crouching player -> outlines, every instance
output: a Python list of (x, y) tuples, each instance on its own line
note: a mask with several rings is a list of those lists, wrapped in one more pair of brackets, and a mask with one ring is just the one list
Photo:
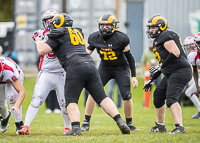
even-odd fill
[[(18, 130), (20, 130), (22, 125), (23, 125), (22, 116), (22, 107), (21, 105), (25, 97), (25, 91), (23, 85), (24, 76), (23, 72), (20, 68), (12, 59), (3, 57), (0, 57), (0, 110), (1, 118), (0, 116), (1, 122), (1, 132), (5, 132), (8, 128), (9, 124), (8, 122), (11, 115), (11, 113), (12, 113), (15, 119), (16, 130), (16, 134), (18, 134)], [(7, 100), (12, 110), (10, 111), (9, 109), (8, 111)]]

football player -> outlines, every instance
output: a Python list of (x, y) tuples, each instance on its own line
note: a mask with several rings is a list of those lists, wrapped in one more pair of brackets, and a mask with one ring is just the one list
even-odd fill
[[(43, 55), (42, 55), (40, 60), (39, 67), (40, 70), (38, 74), (31, 102), (28, 108), (26, 113), (24, 126), (18, 132), (20, 135), (25, 134), (29, 135), (29, 128), (31, 123), (37, 114), (40, 106), (44, 102), (48, 95), (51, 90), (55, 90), (60, 108), (61, 108), (61, 113), (64, 121), (65, 127), (65, 129), (63, 135), (70, 131), (71, 125), (70, 120), (69, 120), (65, 106), (64, 90), (65, 76), (65, 72), (58, 60), (52, 51), (51, 51)], [(50, 32), (47, 29), (52, 19), (58, 12), (54, 10), (47, 10), (43, 15), (42, 20), (44, 27), (47, 30), (36, 30), (33, 34), (33, 38), (34, 42), (36, 37), (41, 37), (43, 40), (41, 42), (45, 43), (48, 38), (47, 34)]]
[[(15, 119), (16, 130), (16, 134), (18, 134), (18, 130), (20, 130), (22, 125), (23, 125), (22, 116), (22, 105), (21, 105), (25, 97), (25, 91), (23, 86), (24, 76), (23, 72), (21, 69), (12, 59), (0, 56), (0, 99), (1, 97), (0, 104), (0, 110), (1, 118), (0, 116), (1, 124), (1, 132), (5, 132), (7, 129), (9, 125), (8, 121), (12, 113)], [(7, 100), (12, 110), (10, 111), (8, 110), (7, 103), (6, 104)]]
[(153, 50), (155, 57), (159, 62), (159, 64), (155, 65), (150, 68), (150, 73), (153, 73), (153, 75), (150, 79), (146, 85), (145, 83), (144, 90), (146, 91), (150, 88), (152, 83), (161, 73), (165, 74), (160, 83), (156, 88), (154, 92), (154, 105), (156, 109), (156, 118), (157, 116), (156, 126), (152, 128), (149, 132), (166, 132), (166, 128), (164, 124), (165, 116), (166, 104), (170, 110), (172, 115), (175, 122), (175, 129), (168, 133), (172, 134), (181, 133), (186, 133), (184, 126), (183, 128), (181, 105), (179, 105), (178, 100), (181, 95), (182, 91), (186, 85), (192, 77), (192, 70), (190, 65), (183, 50), (180, 38), (175, 32), (167, 30), (168, 26), (167, 24), (167, 20), (163, 17), (159, 15), (155, 15), (149, 19), (147, 26), (147, 34), (149, 38), (155, 38), (153, 44)]
[[(192, 44), (191, 48), (187, 48), (187, 50), (189, 49), (188, 55), (188, 59), (191, 64), (192, 64), (193, 70), (193, 74), (194, 80), (195, 82), (186, 90), (185, 94), (189, 97), (190, 97), (191, 101), (196, 105), (198, 110), (197, 114), (193, 115), (192, 118), (195, 119), (199, 118), (200, 116), (200, 102), (198, 98), (195, 94), (196, 92), (200, 93), (200, 78), (198, 73), (198, 69), (200, 66), (200, 53), (199, 55), (200, 49), (200, 33), (198, 33), (194, 36), (193, 41), (190, 40), (191, 42), (190, 43)], [(190, 49), (194, 49), (194, 46), (196, 50), (193, 50), (193, 51)], [(188, 41), (187, 39), (188, 43), (187, 45), (189, 45), (189, 40)]]
[[(110, 79), (115, 79), (118, 85), (123, 100), (124, 110), (126, 121), (126, 123), (132, 132), (134, 130), (141, 131), (134, 126), (133, 127), (132, 118), (132, 114), (133, 108), (132, 97), (130, 87), (131, 87), (130, 80), (130, 69), (131, 71), (131, 79), (134, 90), (138, 86), (138, 82), (136, 78), (135, 61), (130, 51), (130, 47), (129, 45), (130, 41), (128, 36), (124, 33), (120, 31), (116, 30), (117, 26), (117, 20), (113, 15), (109, 14), (105, 14), (101, 16), (98, 22), (99, 27), (99, 31), (97, 31), (89, 35), (88, 42), (89, 46), (87, 47), (87, 51), (90, 55), (96, 47), (101, 60), (98, 70), (103, 86), (107, 84)], [(87, 100), (86, 108), (85, 113), (85, 118), (81, 130), (84, 131), (89, 131), (89, 124), (90, 120), (95, 104), (95, 102), (90, 95)]]
[(83, 37), (82, 29), (78, 28), (72, 28), (73, 20), (70, 15), (64, 13), (55, 15), (50, 25), (50, 34), (48, 35), (49, 39), (43, 44), (40, 37), (36, 37), (37, 51), (42, 55), (47, 53), (52, 50), (64, 68), (67, 73), (66, 75), (65, 88), (65, 96), (67, 112), (69, 116), (71, 122), (72, 130), (65, 135), (82, 135), (80, 125), (80, 112), (78, 107), (78, 103), (79, 97), (83, 88), (85, 88), (91, 95), (96, 102), (104, 109), (107, 114), (115, 120), (119, 128), (123, 134), (130, 134), (130, 131), (124, 120), (121, 117), (113, 101), (108, 97), (106, 95), (93, 59), (86, 51), (85, 47), (85, 43)]

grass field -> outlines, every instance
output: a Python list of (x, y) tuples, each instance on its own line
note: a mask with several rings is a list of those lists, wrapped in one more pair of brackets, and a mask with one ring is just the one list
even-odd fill
[[(132, 90), (133, 98), (133, 122), (135, 126), (141, 130), (141, 132), (133, 132), (129, 135), (122, 135), (115, 122), (99, 107), (95, 107), (95, 109), (91, 121), (91, 126), (90, 131), (82, 133), (82, 136), (61, 136), (64, 130), (64, 126), (61, 114), (45, 114), (45, 104), (42, 105), (36, 117), (33, 121), (30, 127), (30, 135), (24, 135), (20, 136), (15, 134), (15, 124), (14, 118), (12, 115), (9, 123), (10, 125), (8, 129), (5, 133), (0, 133), (0, 142), (22, 142), (20, 143), (29, 142), (35, 142), (40, 143), (47, 142), (49, 143), (60, 142), (91, 143), (100, 143), (104, 142), (109, 143), (119, 143), (123, 142), (128, 143), (137, 142), (141, 143), (146, 142), (167, 142), (174, 143), (178, 142), (183, 143), (192, 143), (199, 142), (200, 132), (200, 119), (194, 120), (190, 117), (198, 111), (194, 106), (186, 107), (182, 107), (183, 113), (183, 122), (187, 132), (186, 134), (182, 134), (170, 135), (166, 133), (144, 133), (156, 124), (153, 123), (156, 121), (154, 106), (153, 108), (151, 100), (151, 108), (147, 109), (143, 108), (143, 93), (142, 88), (144, 83), (142, 78), (138, 78), (139, 84), (138, 89)], [(25, 78), (24, 85), (26, 92), (26, 97), (23, 103), (23, 121), (24, 119), (27, 108), (30, 103), (32, 95), (35, 82), (35, 78)], [(166, 117), (165, 124), (168, 132), (174, 129), (174, 122), (169, 109), (166, 109)], [(83, 95), (81, 95), (79, 102), (79, 106), (81, 114), (81, 124), (84, 118), (84, 106)], [(121, 115), (124, 119), (123, 109), (119, 108)]]

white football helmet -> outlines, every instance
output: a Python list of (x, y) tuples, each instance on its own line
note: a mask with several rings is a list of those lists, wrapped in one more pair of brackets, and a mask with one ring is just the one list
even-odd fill
[(200, 32), (198, 32), (194, 37), (194, 39), (195, 45), (198, 50), (200, 50)]
[(184, 39), (183, 46), (186, 53), (187, 54), (188, 54), (193, 50), (195, 49), (194, 42), (194, 37), (192, 36), (188, 36)]
[(57, 14), (58, 14), (58, 12), (54, 10), (49, 10), (45, 11), (42, 17), (42, 22), (45, 29), (47, 29), (46, 22), (47, 19), (51, 19), (52, 18)]

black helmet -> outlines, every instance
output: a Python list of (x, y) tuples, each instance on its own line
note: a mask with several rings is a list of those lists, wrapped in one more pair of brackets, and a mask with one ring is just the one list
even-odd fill
[(67, 27), (72, 27), (73, 23), (73, 20), (71, 16), (65, 13), (62, 13), (55, 15), (53, 18), (51, 22), (51, 26), (48, 27), (54, 28)]
[[(111, 34), (114, 33), (115, 29), (116, 31), (116, 26), (118, 22), (114, 16), (110, 14), (104, 14), (106, 15), (101, 16), (98, 22), (99, 27), (99, 31), (101, 35), (106, 36)], [(104, 24), (107, 24), (112, 26), (112, 28), (107, 31), (108, 30), (103, 30), (102, 26), (100, 26)]]
[[(160, 33), (168, 28), (167, 25), (167, 20), (163, 17), (159, 15), (156, 15), (152, 17), (148, 20), (148, 24), (146, 25), (148, 29), (147, 28), (147, 32), (146, 32), (149, 38), (153, 38), (157, 37)], [(150, 33), (150, 27), (158, 27), (158, 29), (156, 33), (154, 34), (153, 35), (151, 31)]]

